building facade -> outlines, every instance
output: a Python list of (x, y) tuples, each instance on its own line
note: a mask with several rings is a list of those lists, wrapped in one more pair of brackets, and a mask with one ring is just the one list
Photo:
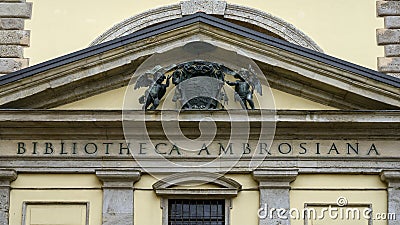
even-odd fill
[[(400, 81), (396, 61), (399, 54), (397, 37), (400, 7), (397, 1), (378, 1), (373, 7), (385, 20), (384, 29), (377, 29), (377, 43), (358, 54), (376, 57), (377, 44), (385, 46), (385, 57), (378, 58), (379, 72), (329, 55), (310, 34), (316, 31), (298, 29), (292, 23), (261, 10), (228, 2), (191, 0), (151, 9), (120, 22), (93, 40), (89, 47), (28, 67), (22, 48), (29, 45), (29, 31), (24, 30), (23, 20), (32, 17), (32, 4), (21, 0), (0, 2), (1, 48), (0, 69), (0, 155), (0, 224), (44, 225), (49, 224), (78, 225), (116, 224), (177, 225), (201, 224), (214, 225), (258, 224), (262, 225), (339, 224), (396, 225), (400, 219), (400, 159), (398, 154), (400, 143)], [(270, 7), (279, 14), (279, 7)], [(369, 2), (359, 6), (369, 8)]]

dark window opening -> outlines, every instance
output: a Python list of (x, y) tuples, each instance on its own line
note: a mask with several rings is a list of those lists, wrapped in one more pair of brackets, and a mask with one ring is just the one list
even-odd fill
[(225, 200), (198, 200), (176, 199), (168, 199), (168, 225), (225, 225)]

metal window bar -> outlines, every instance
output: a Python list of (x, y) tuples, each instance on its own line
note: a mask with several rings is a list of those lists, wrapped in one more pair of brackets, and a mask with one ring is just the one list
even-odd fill
[(225, 200), (202, 200), (172, 199), (168, 199), (168, 225), (225, 225)]

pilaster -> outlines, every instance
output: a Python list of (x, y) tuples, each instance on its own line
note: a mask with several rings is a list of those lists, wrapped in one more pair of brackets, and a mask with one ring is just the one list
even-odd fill
[(112, 225), (116, 224), (133, 225), (134, 211), (134, 192), (133, 187), (134, 183), (138, 181), (141, 175), (140, 171), (134, 170), (97, 170), (96, 173), (97, 177), (103, 182), (103, 225)]
[[(289, 193), (290, 189), (290, 182), (294, 181), (298, 174), (298, 169), (286, 168), (279, 169), (257, 170), (253, 172), (253, 178), (259, 182), (260, 200), (260, 207), (259, 216), (266, 215), (259, 218), (259, 225), (274, 225), (278, 224), (285, 225), (290, 225), (290, 221), (289, 217), (288, 212), (290, 208), (290, 197)], [(281, 217), (286, 217), (289, 218), (285, 220), (281, 218), (278, 218), (277, 211), (272, 216), (269, 214), (272, 208), (279, 209), (285, 209), (286, 213)]]
[(399, 219), (400, 205), (400, 170), (385, 170), (387, 171), (382, 171), (381, 175), (381, 179), (386, 182), (387, 182), (388, 186), (388, 213), (396, 213), (396, 220), (388, 220), (388, 225), (398, 225), (399, 223)]
[(9, 214), (10, 198), (11, 182), (15, 180), (17, 178), (17, 174), (16, 171), (12, 170), (0, 170), (0, 224), (3, 225), (8, 225), (9, 223)]

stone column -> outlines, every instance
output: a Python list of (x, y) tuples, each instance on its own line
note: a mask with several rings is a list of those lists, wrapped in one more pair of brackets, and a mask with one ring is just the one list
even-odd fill
[(30, 31), (24, 30), (24, 19), (31, 19), (32, 9), (32, 3), (27, 3), (26, 0), (0, 0), (0, 75), (9, 73), (28, 67), (29, 59), (23, 57), (23, 51), (24, 47), (28, 47), (30, 42)]
[(99, 170), (95, 172), (97, 176), (103, 183), (103, 225), (114, 225), (116, 224), (133, 225), (134, 203), (134, 192), (133, 187), (134, 183), (140, 179), (140, 172), (135, 170)]
[(384, 18), (384, 29), (377, 29), (377, 41), (378, 45), (384, 46), (385, 50), (385, 57), (378, 57), (378, 70), (393, 76), (400, 77), (400, 0), (380, 0), (376, 2), (377, 6), (377, 15)]
[(13, 170), (0, 170), (0, 224), (3, 225), (8, 225), (9, 223), (9, 216), (10, 196), (11, 182), (15, 180), (17, 177), (17, 173)]
[[(283, 168), (281, 169), (257, 170), (253, 172), (253, 178), (259, 182), (260, 200), (260, 209), (263, 209), (258, 213), (261, 217), (259, 220), (259, 225), (290, 225), (290, 220), (288, 211), (290, 208), (290, 198), (289, 194), (290, 186), (290, 182), (294, 181), (298, 174), (298, 169), (287, 169)], [(269, 214), (272, 208), (279, 209), (285, 209), (286, 213), (280, 218), (277, 217), (279, 212), (275, 210), (273, 218), (271, 218)], [(287, 217), (286, 221), (283, 217)]]
[(400, 220), (400, 189), (400, 170), (391, 171), (387, 170), (389, 171), (382, 171), (381, 175), (381, 179), (384, 181), (388, 183), (388, 213), (396, 213), (396, 220), (388, 220), (388, 225), (398, 225)]

